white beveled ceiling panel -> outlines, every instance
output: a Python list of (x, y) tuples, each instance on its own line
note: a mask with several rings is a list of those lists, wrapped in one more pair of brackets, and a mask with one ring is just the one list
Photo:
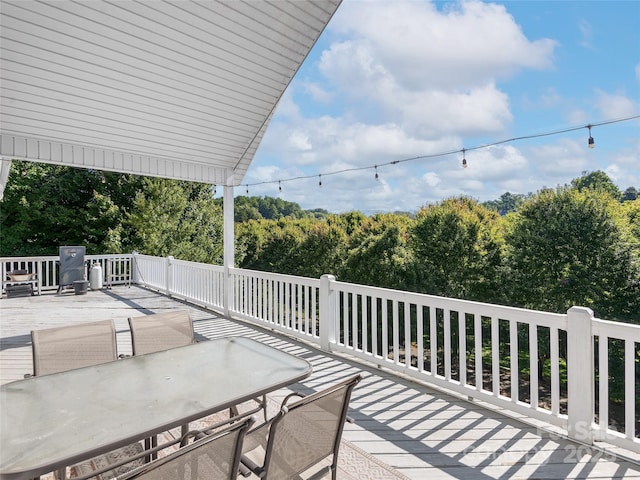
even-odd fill
[(0, 155), (2, 159), (21, 159), (219, 184), (240, 185), (281, 96), (342, 0), (229, 0), (225, 1), (205, 0), (81, 0), (1, 0)]

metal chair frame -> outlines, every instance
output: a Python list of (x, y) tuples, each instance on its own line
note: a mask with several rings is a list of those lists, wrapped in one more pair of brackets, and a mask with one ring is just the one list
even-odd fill
[[(285, 418), (297, 415), (297, 411), (305, 407), (318, 402), (327, 397), (343, 391), (343, 400), (337, 415), (337, 427), (331, 439), (332, 448), (319, 453), (312, 458), (308, 459), (307, 463), (296, 471), (294, 475), (299, 475), (330, 456), (332, 456), (331, 464), (312, 475), (310, 479), (317, 479), (331, 472), (333, 480), (337, 479), (337, 463), (340, 444), (345, 421), (348, 419), (347, 412), (352, 391), (362, 378), (359, 374), (322, 391), (306, 396), (300, 393), (292, 393), (283, 400), (280, 411), (271, 419), (249, 432), (248, 438), (253, 434), (259, 436), (267, 433), (267, 440), (263, 464), (259, 465), (243, 454), (242, 464), (259, 477), (265, 479), (274, 478), (274, 480), (281, 480), (270, 476), (270, 470), (276, 457), (275, 463), (285, 456), (276, 451), (276, 442), (281, 434), (279, 427)], [(289, 406), (288, 401), (295, 397), (303, 397)], [(319, 425), (313, 427), (320, 431)], [(313, 421), (308, 419), (304, 419), (308, 423)]]
[(113, 320), (103, 320), (93, 322), (56, 327), (31, 331), (34, 372), (35, 376), (50, 374), (73, 369), (117, 360), (117, 347), (115, 326)]
[[(170, 477), (165, 476), (158, 470), (175, 462), (181, 461), (185, 455), (189, 461), (189, 456), (207, 455), (207, 451), (214, 450), (217, 442), (222, 440), (231, 434), (236, 436), (233, 447), (233, 452), (227, 479), (234, 480), (238, 477), (243, 441), (246, 433), (253, 423), (254, 419), (250, 418), (240, 422), (236, 423), (223, 430), (207, 435), (203, 435), (197, 431), (189, 432), (174, 443), (180, 442), (181, 446), (178, 450), (160, 459), (156, 460), (126, 474), (118, 477), (118, 480), (163, 480)], [(214, 480), (207, 477), (193, 477), (193, 471), (188, 480)], [(187, 444), (190, 437), (197, 438), (193, 443)], [(193, 458), (191, 458), (191, 465), (197, 465)], [(215, 480), (225, 480), (216, 476)], [(164, 446), (155, 448), (163, 449)]]
[(195, 343), (195, 338), (192, 319), (189, 310), (185, 309), (142, 316), (130, 317), (128, 319), (131, 334), (133, 355), (140, 355), (187, 345)]

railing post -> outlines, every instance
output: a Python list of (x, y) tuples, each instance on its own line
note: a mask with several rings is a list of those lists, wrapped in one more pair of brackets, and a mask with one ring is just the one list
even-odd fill
[(335, 343), (336, 336), (335, 301), (335, 292), (332, 287), (332, 283), (335, 282), (335, 276), (326, 274), (321, 276), (320, 280), (319, 301), (319, 324), (320, 348), (328, 353), (331, 349), (331, 344)]
[(170, 296), (173, 289), (173, 273), (172, 262), (174, 258), (173, 256), (168, 256), (166, 259), (166, 296)]
[(593, 312), (590, 308), (574, 306), (568, 310), (567, 343), (567, 370), (568, 392), (568, 436), (574, 439), (589, 444), (593, 444), (594, 398), (594, 360), (592, 328)]
[[(139, 284), (139, 277), (137, 260), (138, 252), (134, 250), (131, 255), (130, 274), (131, 283), (135, 284), (135, 285)], [(105, 274), (106, 272), (106, 261), (105, 263)]]

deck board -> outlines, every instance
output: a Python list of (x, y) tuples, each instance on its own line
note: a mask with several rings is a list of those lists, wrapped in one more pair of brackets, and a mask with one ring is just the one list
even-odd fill
[[(187, 307), (192, 313), (196, 337), (201, 340), (231, 335), (247, 336), (308, 359), (315, 369), (310, 377), (292, 388), (309, 393), (359, 372), (365, 377), (353, 393), (350, 414), (357, 422), (345, 426), (344, 438), (413, 479), (494, 479), (529, 478), (552, 479), (579, 478), (640, 478), (639, 456), (615, 448), (607, 452), (575, 443), (553, 433), (463, 398), (398, 376), (386, 370), (367, 366), (347, 356), (327, 354), (307, 344), (243, 322), (226, 318), (214, 313), (138, 287), (133, 286), (91, 291), (85, 295), (75, 295), (71, 292), (0, 300), (0, 383), (17, 380), (32, 372), (30, 333), (32, 329), (111, 318), (116, 324), (119, 353), (132, 354), (127, 317)], [(288, 389), (274, 393), (274, 398), (283, 398)]]

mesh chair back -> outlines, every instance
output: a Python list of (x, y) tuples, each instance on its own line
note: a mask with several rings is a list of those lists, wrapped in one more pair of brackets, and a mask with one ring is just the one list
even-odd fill
[(94, 322), (31, 331), (34, 371), (34, 375), (45, 375), (117, 360), (117, 349), (115, 327), (112, 319)]
[(154, 352), (187, 345), (195, 343), (193, 325), (191, 316), (189, 310), (178, 310), (180, 311), (162, 313), (136, 317), (131, 317), (128, 319), (132, 338), (132, 347), (134, 355), (141, 355)]
[(225, 430), (205, 437), (164, 457), (126, 475), (117, 480), (131, 480), (135, 479), (146, 480), (215, 480), (236, 479), (238, 475), (242, 446), (244, 435), (249, 427), (253, 423), (253, 419), (248, 419)]
[(288, 407), (284, 407), (271, 424), (265, 457), (266, 478), (275, 479), (293, 478), (333, 454), (333, 469), (336, 465), (339, 446), (352, 390), (361, 379), (360, 375), (322, 391), (304, 398)]

